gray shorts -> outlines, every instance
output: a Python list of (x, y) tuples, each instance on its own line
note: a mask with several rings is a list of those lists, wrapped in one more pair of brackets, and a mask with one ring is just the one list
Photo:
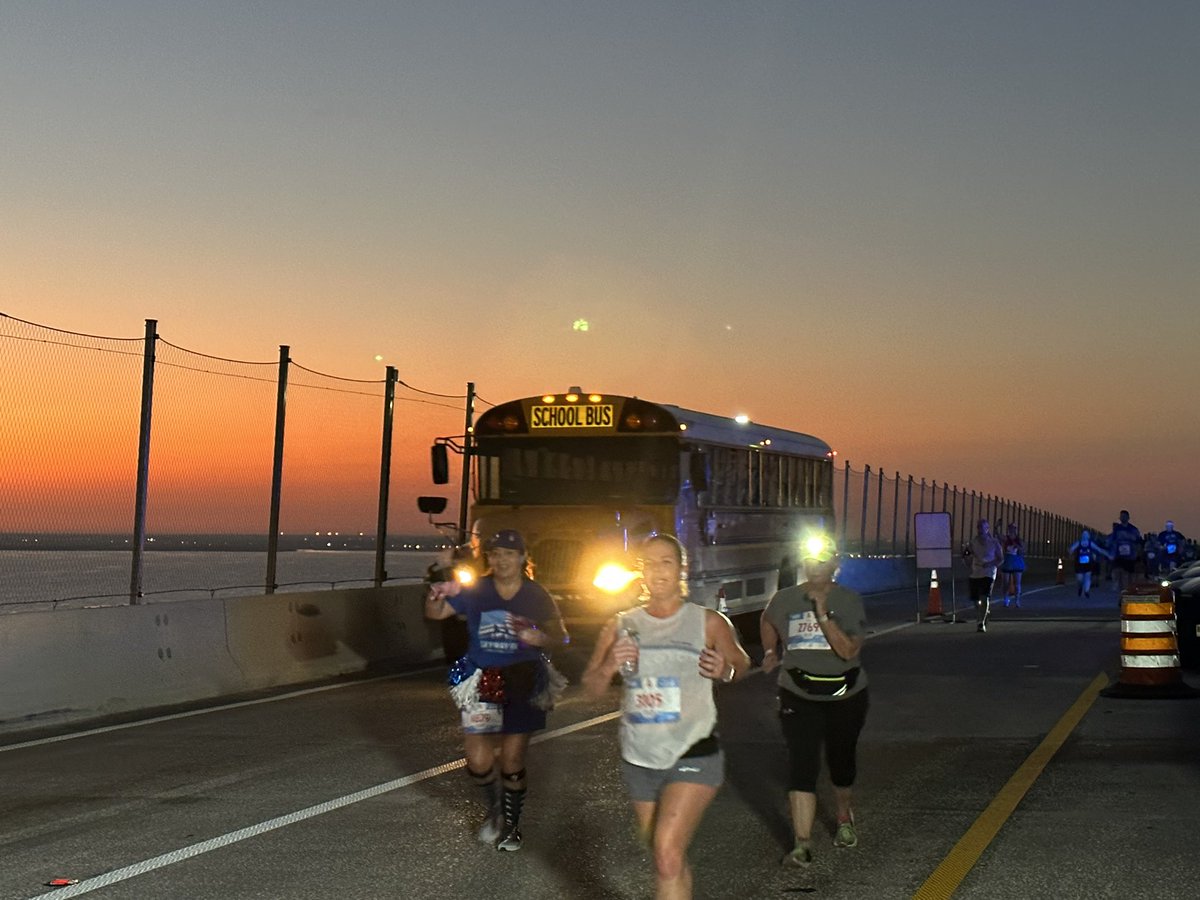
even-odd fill
[(677, 782), (694, 783), (719, 788), (724, 782), (725, 760), (723, 749), (714, 754), (682, 758), (669, 768), (653, 769), (622, 761), (622, 775), (632, 801), (653, 802), (657, 800), (660, 792), (666, 785)]

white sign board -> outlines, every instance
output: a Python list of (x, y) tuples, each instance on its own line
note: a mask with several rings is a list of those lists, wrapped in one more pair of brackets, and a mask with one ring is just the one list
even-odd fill
[(914, 518), (916, 541), (916, 568), (947, 569), (952, 567), (953, 557), (952, 534), (952, 521), (950, 512), (915, 513)]

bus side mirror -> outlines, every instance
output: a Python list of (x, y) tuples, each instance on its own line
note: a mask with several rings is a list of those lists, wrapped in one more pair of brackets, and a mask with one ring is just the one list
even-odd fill
[(691, 453), (689, 461), (689, 475), (693, 492), (698, 493), (708, 490), (707, 471), (707, 462), (706, 458), (703, 454), (695, 453)]
[(447, 498), (439, 496), (419, 496), (417, 499), (418, 510), (422, 513), (431, 516), (443, 513), (447, 504)]
[(449, 466), (447, 446), (439, 443), (431, 446), (431, 467), (433, 484), (447, 484), (449, 480)]

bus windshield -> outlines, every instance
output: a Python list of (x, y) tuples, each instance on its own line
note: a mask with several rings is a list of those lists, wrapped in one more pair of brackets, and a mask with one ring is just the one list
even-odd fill
[(532, 436), (498, 440), (480, 439), (475, 451), (479, 481), (478, 501), (520, 505), (574, 505), (617, 502), (645, 504), (674, 504), (679, 488), (679, 443), (676, 437), (657, 435), (621, 435), (608, 437), (554, 437)]

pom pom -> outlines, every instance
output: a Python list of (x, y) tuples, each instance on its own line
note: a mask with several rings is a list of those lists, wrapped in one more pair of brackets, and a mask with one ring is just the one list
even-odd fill
[(479, 682), (479, 699), (486, 703), (505, 703), (504, 681), (502, 671), (498, 668), (490, 667), (483, 669)]
[(482, 670), (475, 669), (471, 674), (462, 679), (456, 684), (450, 688), (450, 694), (453, 701), (460, 710), (464, 710), (473, 705), (478, 699), (478, 688)]
[(447, 679), (448, 684), (452, 687), (459, 685), (464, 679), (470, 676), (475, 669), (474, 665), (468, 656), (464, 655), (454, 662), (449, 669)]
[(549, 711), (553, 709), (564, 692), (569, 682), (565, 676), (555, 668), (548, 658), (543, 655), (539, 669), (538, 690), (531, 699), (531, 704), (544, 711)]

